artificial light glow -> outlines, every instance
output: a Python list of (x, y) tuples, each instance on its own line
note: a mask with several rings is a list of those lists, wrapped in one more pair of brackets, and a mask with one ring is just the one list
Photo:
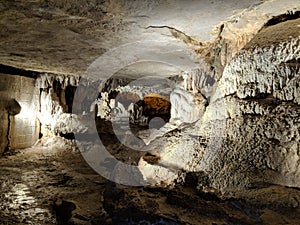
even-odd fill
[(50, 114), (46, 113), (44, 113), (38, 112), (37, 114), (37, 118), (38, 118), (41, 124), (46, 125), (51, 125), (53, 122), (53, 118)]
[(17, 116), (17, 118), (25, 119), (26, 118), (33, 118), (35, 116), (35, 112), (31, 109), (30, 105), (29, 105), (26, 103), (20, 103), (21, 107), (21, 111), (20, 112)]

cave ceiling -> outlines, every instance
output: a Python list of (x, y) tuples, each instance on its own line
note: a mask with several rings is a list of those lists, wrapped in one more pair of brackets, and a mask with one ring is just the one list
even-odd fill
[[(151, 1), (123, 0), (99, 0), (85, 1), (81, 0), (75, 1), (68, 0), (64, 1), (56, 0), (1, 0), (0, 5), (0, 64), (27, 70), (60, 74), (82, 75), (92, 63), (104, 53), (118, 48), (123, 45), (133, 43), (147, 41), (161, 42), (165, 46), (169, 46), (170, 51), (164, 52), (162, 58), (154, 54), (151, 60), (128, 65), (118, 71), (118, 76), (130, 76), (135, 77), (140, 74), (147, 75), (159, 74), (165, 77), (175, 75), (181, 70), (187, 69), (183, 65), (192, 68), (200, 62), (196, 56), (187, 52), (193, 52), (193, 46), (200, 46), (213, 41), (217, 38), (223, 24), (229, 24), (236, 29), (246, 32), (255, 32), (272, 17), (284, 13), (290, 9), (299, 9), (300, 0), (271, 0), (267, 1), (255, 0), (233, 0), (219, 1), (189, 0), (185, 1), (177, 0), (164, 1), (160, 0)], [(159, 51), (159, 45), (154, 47), (145, 45), (142, 49), (152, 48), (152, 52)], [(128, 55), (143, 54), (129, 48)], [(171, 58), (170, 64), (164, 62), (164, 58)], [(173, 67), (176, 63), (179, 67)]]

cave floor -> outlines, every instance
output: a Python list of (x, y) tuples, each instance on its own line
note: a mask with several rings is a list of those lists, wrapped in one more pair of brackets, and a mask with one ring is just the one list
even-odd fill
[(300, 197), (300, 190), (274, 185), (266, 186), (241, 192), (229, 198), (220, 198), (215, 195), (202, 193), (190, 184), (181, 185), (173, 189), (144, 187), (126, 187), (109, 182), (93, 171), (83, 159), (78, 151), (62, 147), (37, 145), (37, 146), (23, 150), (12, 151), (0, 159), (0, 181), (1, 185), (0, 194), (0, 225), (25, 224), (110, 224), (230, 224), (300, 224), (300, 211), (299, 207)]

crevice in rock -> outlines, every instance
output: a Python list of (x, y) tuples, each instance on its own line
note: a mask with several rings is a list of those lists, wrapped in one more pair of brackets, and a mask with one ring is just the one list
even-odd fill
[(7, 116), (8, 114), (8, 125), (6, 139), (7, 137), (7, 145), (5, 149), (5, 151), (8, 151), (10, 147), (10, 138), (9, 137), (11, 129), (11, 124), (10, 115), (8, 112)]
[(190, 44), (198, 46), (202, 46), (204, 44), (201, 42), (196, 40), (190, 36), (179, 30), (173, 27), (165, 25), (161, 26), (154, 26), (152, 25), (147, 27), (144, 29), (155, 28), (167, 28), (175, 38), (180, 40), (184, 42), (186, 44)]
[(284, 65), (290, 67), (291, 69), (294, 68), (295, 72), (295, 74), (298, 74), (298, 70), (300, 69), (300, 58), (296, 59), (296, 58), (289, 60), (280, 64), (280, 65)]
[(60, 133), (60, 136), (66, 139), (70, 140), (74, 140), (75, 138), (75, 134), (73, 133)]
[(0, 73), (14, 75), (24, 76), (25, 77), (36, 78), (41, 74), (43, 73), (35, 71), (34, 71), (22, 69), (6, 65), (0, 64)]
[(67, 110), (68, 113), (72, 113), (73, 102), (75, 94), (77, 88), (76, 86), (68, 85), (65, 89), (65, 95)]
[(292, 11), (288, 11), (288, 13), (276, 16), (271, 19), (264, 25), (262, 29), (266, 28), (267, 27), (275, 25), (286, 21), (291, 20), (298, 19), (300, 16), (300, 11), (294, 11), (290, 10)]
[(148, 152), (143, 156), (143, 159), (148, 163), (154, 165), (158, 163), (160, 159), (160, 157), (155, 155)]

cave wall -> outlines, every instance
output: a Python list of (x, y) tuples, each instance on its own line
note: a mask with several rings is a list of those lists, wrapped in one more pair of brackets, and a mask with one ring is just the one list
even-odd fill
[[(0, 74), (0, 97), (2, 101), (0, 111), (1, 124), (0, 139), (1, 142), (0, 147), (0, 153), (3, 153), (7, 147), (12, 148), (24, 148), (32, 146), (38, 139), (39, 135), (39, 123), (37, 119), (36, 115), (39, 109), (39, 90), (36, 86), (35, 79), (31, 78), (18, 76), (14, 75)], [(21, 108), (20, 113), (14, 116), (9, 114), (9, 103), (14, 99), (20, 104)]]
[[(74, 95), (79, 82), (79, 77), (44, 73), (33, 73), (37, 77), (29, 77), (29, 72), (24, 76), (8, 74), (0, 74), (0, 117), (1, 121), (0, 140), (0, 155), (7, 149), (25, 148), (30, 147), (38, 140), (40, 135), (46, 137), (73, 132), (84, 128), (81, 127), (76, 116), (71, 114)], [(22, 109), (18, 113), (18, 104)]]
[(212, 184), (215, 188), (223, 190), (233, 190), (237, 188), (254, 187), (263, 183), (271, 183), (299, 187), (299, 174), (300, 170), (299, 157), (299, 118), (300, 114), (299, 107), (299, 97), (300, 93), (299, 84), (299, 63), (300, 53), (298, 19), (285, 22), (270, 27), (262, 31), (242, 50), (238, 54), (225, 68), (217, 90), (206, 113), (212, 118), (226, 121), (226, 133), (222, 147), (214, 155), (214, 161), (208, 162), (203, 168), (209, 175)]
[(79, 77), (77, 76), (60, 75), (54, 74), (40, 74), (37, 79), (37, 85), (40, 91), (39, 99), (40, 105), (40, 109), (38, 113), (38, 118), (41, 124), (41, 132), (44, 137), (49, 137), (55, 135), (70, 133), (75, 130), (80, 129), (75, 127), (79, 125), (72, 119), (76, 116), (72, 116), (72, 112), (73, 100), (75, 92), (79, 82)]
[[(168, 133), (149, 144), (149, 148), (153, 154), (160, 158), (159, 165), (151, 165), (142, 160), (139, 165), (146, 179), (153, 179), (158, 183), (163, 181), (170, 185), (182, 177), (182, 170), (173, 168), (181, 168), (185, 171), (200, 172), (205, 178), (205, 183), (200, 176), (198, 187), (209, 191), (214, 190), (229, 193), (241, 189), (254, 188), (266, 184), (277, 184), (294, 187), (300, 187), (299, 178), (300, 169), (299, 120), (300, 115), (299, 100), (300, 91), (299, 86), (300, 58), (299, 19), (293, 19), (264, 28), (227, 63), (207, 106), (203, 115), (194, 125)], [(201, 88), (194, 88), (186, 82), (185, 90), (196, 90)], [(191, 83), (197, 84), (194, 77), (187, 76)], [(172, 100), (171, 96), (172, 107), (176, 105)], [(190, 95), (197, 96), (190, 91)], [(192, 112), (196, 111), (194, 106)], [(187, 118), (191, 118), (190, 114)]]
[(0, 122), (1, 120), (0, 127), (0, 155), (3, 153), (6, 148), (8, 144), (7, 136), (8, 130), (8, 115), (7, 111), (2, 103), (3, 100), (4, 102), (4, 99), (2, 99), (2, 93), (4, 92), (2, 86), (3, 88), (3, 81), (2, 83), (0, 79), (1, 90), (0, 88), (0, 92), (1, 99), (0, 110)]

